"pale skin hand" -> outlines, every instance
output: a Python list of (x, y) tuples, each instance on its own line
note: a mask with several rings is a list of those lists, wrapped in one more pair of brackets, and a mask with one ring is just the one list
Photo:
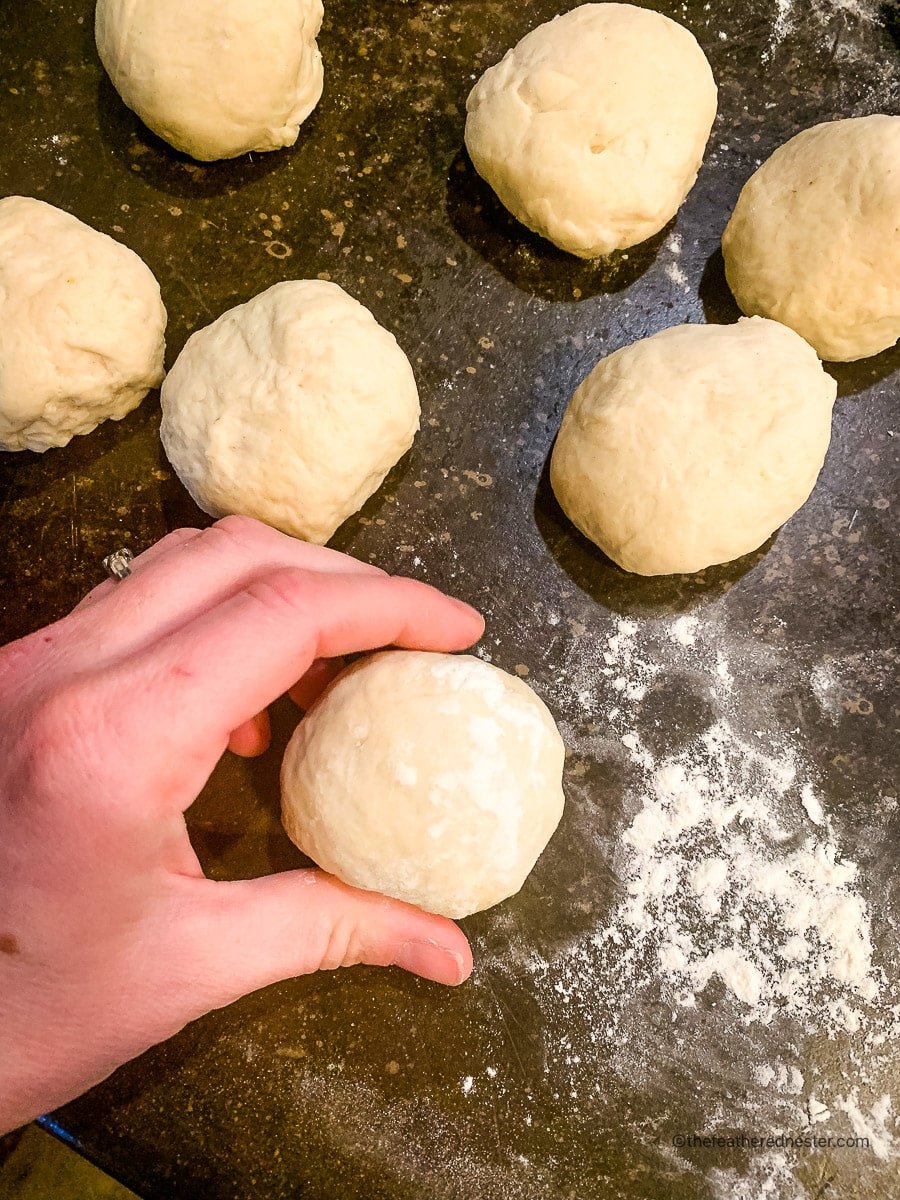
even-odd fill
[(420, 583), (393, 577), (334, 552), (295, 541), (249, 520), (229, 518), (208, 530), (178, 530), (136, 559), (131, 579), (101, 584), (68, 618), (0, 650), (0, 1134), (73, 1098), (128, 1060), (180, 1030), (186, 1023), (265, 985), (301, 974), (360, 963), (394, 964), (444, 984), (459, 984), (471, 973), (471, 954), (464, 935), (452, 922), (383, 897), (349, 888), (318, 871), (300, 870), (246, 882), (216, 883), (206, 880), (188, 838), (184, 815), (227, 747), (244, 756), (262, 753), (269, 740), (266, 706), (288, 689), (304, 705), (335, 673), (330, 659), (387, 645), (446, 651), (462, 649), (480, 638), (484, 624), (476, 612)]

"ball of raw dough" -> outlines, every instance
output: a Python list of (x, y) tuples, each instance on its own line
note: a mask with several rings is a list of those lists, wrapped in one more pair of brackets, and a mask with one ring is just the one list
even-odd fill
[(323, 91), (323, 66), (316, 40), (324, 17), (321, 0), (165, 0), (98, 0), (95, 21), (96, 39), (100, 58), (121, 98), (154, 132), (178, 149), (201, 161), (232, 158), (250, 151), (268, 151), (295, 144), (301, 124), (317, 105)]
[(88, 226), (70, 214), (36, 199), (15, 196), (0, 200), (0, 449), (41, 451), (66, 445), (74, 435), (89, 433), (107, 419), (120, 420), (140, 403), (148, 391), (161, 383), (164, 373), (166, 315), (157, 281), (145, 263), (130, 249)]
[(548, 709), (525, 683), (474, 657), (390, 650), (361, 661), (342, 674), (313, 707), (289, 742), (282, 769), (283, 824), (292, 840), (321, 867), (351, 885), (384, 893), (442, 915), (461, 917), (489, 907), (518, 892), (560, 821), (564, 802), (561, 781), (565, 749)]
[(504, 204), (522, 223), (570, 253), (588, 259), (642, 242), (662, 229), (679, 207), (695, 181), (716, 111), (717, 89), (707, 58), (689, 30), (659, 13), (627, 4), (585, 4), (533, 30), (476, 84), (469, 98), (465, 138), (473, 163)]
[(626, 347), (602, 360), (577, 390), (565, 415), (551, 461), (551, 483), (560, 504), (574, 524), (622, 568), (645, 576), (693, 572), (753, 552), (806, 501), (815, 483), (828, 448), (836, 386), (807, 343), (785, 326), (760, 318), (744, 318), (730, 326), (678, 326)]
[(851, 361), (873, 355), (893, 345), (900, 336), (900, 116), (875, 115), (820, 124), (800, 133), (776, 150), (745, 184), (722, 241), (727, 280), (743, 312), (777, 319), (804, 337), (824, 360)]
[(282, 282), (230, 311), (190, 338), (163, 385), (161, 436), (170, 462), (199, 507), (216, 517), (232, 514), (249, 515), (309, 542), (322, 543), (377, 490), (389, 470), (411, 446), (419, 424), (419, 398), (411, 366), (392, 334), (379, 325), (369, 310), (333, 283), (315, 280)]

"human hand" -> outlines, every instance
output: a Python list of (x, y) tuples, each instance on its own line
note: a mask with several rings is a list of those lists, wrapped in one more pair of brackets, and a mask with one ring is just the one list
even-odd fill
[(205, 879), (188, 837), (184, 816), (226, 748), (250, 756), (268, 745), (267, 705), (288, 689), (304, 705), (333, 675), (329, 659), (386, 645), (447, 651), (465, 648), (482, 635), (483, 621), (473, 610), (418, 582), (394, 577), (334, 552), (293, 540), (253, 521), (230, 517), (207, 530), (177, 530), (134, 561), (131, 578), (101, 584), (71, 615), (0, 650), (0, 1133), (74, 1098), (122, 1064), (200, 1016), (262, 986), (300, 974), (363, 962), (399, 966), (447, 985), (463, 982), (472, 968), (466, 937), (452, 922), (380, 896), (349, 888), (318, 871), (298, 870), (251, 881), (215, 883)]

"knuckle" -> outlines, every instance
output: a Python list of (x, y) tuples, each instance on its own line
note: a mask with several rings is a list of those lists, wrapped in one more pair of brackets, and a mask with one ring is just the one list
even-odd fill
[(52, 685), (37, 701), (30, 725), (31, 731), (45, 741), (54, 742), (82, 736), (86, 725), (96, 722), (102, 702), (96, 687), (88, 680), (68, 680)]
[(8, 686), (18, 683), (22, 677), (33, 674), (35, 654), (35, 640), (33, 635), (0, 647), (0, 680)]
[(314, 589), (314, 583), (309, 572), (301, 568), (284, 568), (270, 573), (251, 584), (246, 593), (266, 612), (279, 616), (288, 613), (295, 615), (308, 609)]
[(204, 552), (214, 558), (248, 565), (259, 559), (263, 549), (260, 538), (260, 524), (253, 519), (232, 514), (220, 520), (202, 531), (200, 535), (200, 543)]
[(180, 527), (169, 532), (158, 544), (158, 548), (177, 548), (194, 539), (203, 532), (193, 527)]
[(362, 960), (362, 950), (355, 922), (345, 917), (338, 919), (328, 932), (321, 958), (321, 967), (325, 970), (333, 970), (341, 967), (354, 965)]
[(20, 639), (0, 648), (0, 683), (8, 687), (17, 685), (26, 689), (26, 693), (33, 696), (71, 656), (68, 646), (67, 631), (72, 628), (73, 618), (71, 614), (54, 624), (40, 629)]
[(204, 532), (204, 540), (216, 543), (235, 544), (242, 549), (253, 544), (258, 528), (258, 524), (254, 519), (239, 515), (230, 515), (218, 521)]
[[(189, 527), (180, 527), (171, 531), (137, 555), (133, 563), (133, 572), (138, 575), (147, 565), (160, 555), (180, 549), (201, 535), (201, 530)], [(100, 587), (118, 589), (118, 584), (114, 581), (108, 581)]]
[(83, 757), (86, 746), (92, 742), (92, 732), (101, 720), (102, 699), (92, 681), (69, 681), (51, 685), (32, 701), (24, 715), (23, 734), (19, 747), (33, 789), (37, 794), (48, 796), (60, 788), (72, 788), (71, 761)]

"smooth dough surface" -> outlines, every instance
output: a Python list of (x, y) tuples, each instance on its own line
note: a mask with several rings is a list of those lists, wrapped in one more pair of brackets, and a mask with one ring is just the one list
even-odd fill
[(272, 151), (295, 143), (301, 125), (318, 103), (323, 89), (323, 64), (316, 40), (324, 17), (321, 0), (103, 0), (98, 0), (95, 21), (96, 41), (101, 60), (121, 98), (154, 132), (178, 149), (203, 162), (234, 157), (250, 151)]
[(533, 30), (481, 77), (469, 97), (465, 139), (473, 164), (510, 211), (529, 228), (578, 257), (593, 258), (646, 240), (662, 229), (678, 209), (696, 179), (717, 107), (717, 90), (709, 63), (693, 35), (686, 28), (657, 12), (628, 4), (585, 4)]
[(743, 312), (777, 319), (803, 336), (824, 360), (851, 361), (873, 355), (893, 345), (900, 336), (900, 116), (874, 115), (819, 124), (800, 133), (776, 150), (746, 183), (724, 234), (722, 246), (728, 282)]
[(743, 318), (731, 326), (689, 325), (674, 327), (619, 350), (600, 362), (577, 390), (565, 414), (551, 462), (551, 482), (559, 503), (576, 526), (623, 569), (644, 575), (687, 573), (732, 560), (756, 549), (807, 500), (822, 466), (829, 443), (836, 386), (806, 342), (785, 326), (760, 318)]
[(388, 471), (410, 447), (419, 426), (419, 398), (411, 366), (392, 334), (379, 325), (370, 311), (335, 284), (319, 280), (282, 282), (221, 316), (216, 322), (191, 336), (163, 385), (161, 437), (171, 464), (199, 506), (214, 517), (236, 514), (254, 517), (302, 539), (321, 544), (378, 489)]
[(564, 802), (561, 781), (565, 749), (549, 710), (526, 684), (475, 657), (391, 650), (365, 659), (341, 674), (301, 722), (286, 751), (282, 769), (282, 806), (284, 826), (292, 840), (324, 869), (349, 884), (391, 896), (455, 919), (489, 907), (518, 892), (560, 821)]
[(156, 278), (137, 253), (65, 212), (37, 199), (15, 196), (0, 200), (0, 449), (41, 451), (66, 445), (73, 436), (89, 433), (106, 419), (120, 420), (140, 403), (148, 391), (161, 383), (164, 372), (166, 313)]

